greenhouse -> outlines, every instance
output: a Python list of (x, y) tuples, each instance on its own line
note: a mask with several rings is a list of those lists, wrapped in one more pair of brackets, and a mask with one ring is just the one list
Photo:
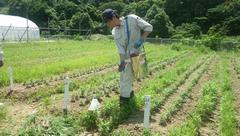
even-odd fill
[(36, 40), (40, 38), (40, 34), (38, 26), (33, 22), (32, 21), (22, 17), (17, 16), (7, 15), (0, 14), (0, 40), (3, 41), (21, 41), (32, 40)]

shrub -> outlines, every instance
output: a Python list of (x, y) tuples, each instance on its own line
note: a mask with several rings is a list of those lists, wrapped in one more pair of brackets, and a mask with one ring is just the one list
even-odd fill
[(179, 38), (188, 37), (195, 38), (199, 38), (199, 37), (201, 34), (201, 30), (200, 26), (198, 26), (196, 22), (192, 23), (184, 23), (180, 26), (177, 26), (175, 30), (175, 32), (173, 36), (173, 38)]
[(218, 51), (216, 50), (221, 50), (221, 38), (217, 36), (208, 36), (202, 40), (202, 44), (206, 46), (207, 47), (208, 47), (213, 50)]

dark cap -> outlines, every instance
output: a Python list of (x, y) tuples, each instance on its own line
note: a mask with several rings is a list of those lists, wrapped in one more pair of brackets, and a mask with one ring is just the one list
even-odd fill
[(102, 17), (104, 22), (108, 22), (107, 21), (112, 19), (112, 17), (118, 12), (115, 10), (109, 9), (105, 9), (102, 13)]

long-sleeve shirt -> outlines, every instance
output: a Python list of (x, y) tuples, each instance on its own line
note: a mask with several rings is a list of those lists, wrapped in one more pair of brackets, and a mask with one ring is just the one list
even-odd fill
[(129, 38), (129, 46), (128, 44), (127, 29), (126, 24), (126, 20), (124, 17), (120, 18), (121, 23), (119, 24), (121, 25), (113, 28), (112, 33), (114, 37), (115, 43), (116, 43), (119, 54), (122, 54), (126, 56), (124, 57), (128, 57), (129, 55), (130, 54), (139, 52), (139, 48), (138, 50), (134, 48), (134, 43), (141, 38), (141, 30), (149, 32), (151, 32), (153, 29), (152, 25), (147, 22), (141, 18), (133, 14), (127, 16), (129, 33), (130, 37)]

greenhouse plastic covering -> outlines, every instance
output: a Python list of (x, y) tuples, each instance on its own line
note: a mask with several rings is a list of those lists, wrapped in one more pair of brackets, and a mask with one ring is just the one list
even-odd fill
[(40, 34), (38, 26), (33, 22), (32, 21), (22, 17), (16, 16), (6, 15), (0, 14), (0, 39), (1, 41), (4, 40), (10, 41), (15, 40), (13, 41), (27, 40), (28, 37), (28, 40), (35, 40), (40, 38)]

